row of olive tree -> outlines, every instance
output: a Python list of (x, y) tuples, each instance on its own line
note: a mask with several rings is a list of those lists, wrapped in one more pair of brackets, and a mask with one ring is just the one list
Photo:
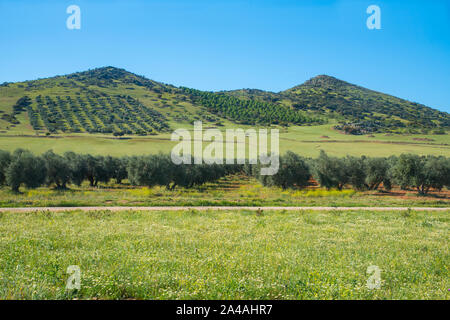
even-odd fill
[(197, 185), (201, 185), (205, 183), (214, 181), (224, 176), (242, 171), (242, 165), (224, 165), (212, 164), (190, 165), (188, 164), (174, 165), (169, 155), (158, 154), (160, 155), (141, 156), (130, 157), (128, 160), (128, 178), (131, 184), (136, 185), (143, 185), (151, 187), (157, 185), (164, 186), (171, 191), (177, 186), (189, 188)]
[(22, 184), (28, 188), (34, 188), (44, 185), (53, 186), (58, 189), (66, 189), (68, 184), (80, 185), (87, 180), (92, 187), (98, 186), (98, 182), (107, 183), (113, 179), (118, 183), (127, 178), (132, 185), (149, 186), (161, 185), (173, 190), (176, 186), (191, 187), (216, 180), (226, 175), (240, 171), (243, 166), (235, 165), (174, 165), (169, 155), (160, 155), (125, 157), (120, 158), (108, 156), (96, 156), (68, 152), (63, 155), (56, 154), (52, 151), (47, 151), (42, 156), (37, 156), (26, 150), (18, 149), (11, 154), (0, 150), (0, 185), (9, 185), (12, 190), (17, 192)]
[(258, 178), (265, 185), (279, 186), (284, 189), (294, 187), (301, 188), (310, 184), (312, 179), (316, 180), (321, 186), (328, 189), (335, 188), (341, 191), (346, 185), (358, 190), (378, 190), (382, 185), (385, 190), (390, 190), (394, 184), (399, 186), (403, 189), (414, 188), (421, 194), (426, 194), (432, 188), (440, 191), (444, 187), (450, 188), (450, 159), (442, 156), (422, 156), (411, 154), (403, 154), (397, 157), (393, 156), (387, 158), (375, 157), (357, 157), (349, 156), (341, 158), (328, 156), (325, 152), (321, 151), (319, 157), (314, 159), (307, 159), (289, 151), (280, 158), (280, 165), (277, 174), (270, 176), (260, 176), (260, 165), (244, 165), (244, 172)]
[(8, 152), (0, 151), (0, 185), (6, 184), (14, 191), (18, 191), (20, 186), (24, 185), (28, 188), (35, 188), (45, 184), (54, 186), (59, 189), (65, 189), (69, 183), (80, 185), (85, 180), (89, 181), (91, 186), (97, 186), (99, 182), (108, 182), (114, 178), (118, 183), (127, 178), (126, 158), (118, 158), (76, 154), (72, 152), (67, 152), (63, 156), (56, 154), (52, 151), (47, 151), (41, 156), (35, 156), (29, 150), (17, 149), (11, 154)]
[(328, 188), (334, 187), (341, 189), (348, 184), (359, 190), (377, 190), (382, 185), (385, 190), (390, 190), (393, 185), (397, 185), (404, 189), (414, 188), (421, 194), (427, 194), (431, 188), (441, 191), (443, 187), (450, 187), (450, 159), (443, 156), (421, 156), (413, 154), (403, 154), (399, 156), (392, 156), (387, 158), (377, 157), (372, 158), (366, 157), (353, 157), (349, 156), (342, 158), (330, 157), (321, 151), (320, 157), (314, 163), (314, 167), (317, 178), (321, 185)]
[(144, 156), (121, 157), (83, 155), (70, 152), (60, 155), (48, 151), (41, 156), (35, 156), (30, 152), (22, 149), (18, 149), (11, 154), (0, 150), (0, 185), (7, 184), (13, 191), (18, 191), (20, 186), (24, 185), (28, 188), (34, 188), (45, 184), (60, 189), (65, 189), (69, 183), (80, 185), (85, 181), (95, 188), (99, 182), (108, 183), (112, 178), (118, 183), (127, 178), (132, 185), (149, 186), (161, 185), (172, 191), (177, 186), (189, 188), (213, 181), (227, 175), (242, 172), (248, 175), (257, 177), (264, 185), (279, 186), (283, 188), (302, 188), (308, 186), (314, 178), (322, 187), (329, 189), (334, 188), (341, 190), (347, 185), (359, 190), (378, 190), (382, 185), (385, 190), (390, 190), (394, 184), (404, 189), (415, 188), (420, 194), (427, 194), (431, 188), (440, 190), (444, 187), (450, 188), (450, 159), (442, 156), (422, 156), (407, 154), (385, 158), (354, 157), (350, 156), (342, 158), (328, 156), (325, 152), (321, 152), (318, 158), (308, 159), (291, 152), (280, 157), (278, 173), (271, 176), (260, 175), (261, 165), (219, 165), (215, 164), (189, 165), (174, 165), (169, 155), (164, 154)]

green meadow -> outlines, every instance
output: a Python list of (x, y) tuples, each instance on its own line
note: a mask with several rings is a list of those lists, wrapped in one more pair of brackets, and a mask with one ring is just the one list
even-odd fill
[[(101, 211), (52, 213), (44, 211), (0, 214), (0, 299), (301, 299), (449, 299), (449, 276), (449, 212), (380, 212), (354, 211), (304, 212), (264, 211), (260, 214), (243, 210), (221, 211), (203, 211), (186, 210), (171, 212)], [(81, 271), (81, 289), (66, 290), (69, 265), (77, 265)], [(380, 289), (371, 289), (366, 286), (371, 273), (367, 273), (368, 266), (377, 266), (380, 271)]]

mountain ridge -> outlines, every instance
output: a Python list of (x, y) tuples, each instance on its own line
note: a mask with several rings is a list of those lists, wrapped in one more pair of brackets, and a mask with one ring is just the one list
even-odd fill
[[(120, 68), (108, 66), (65, 75), (0, 85), (0, 128), (5, 127), (5, 122), (15, 125), (28, 120), (35, 131), (64, 132), (72, 132), (142, 134), (152, 134), (169, 130), (170, 124), (183, 122), (190, 123), (196, 120), (204, 120), (219, 126), (228, 121), (249, 125), (307, 125), (322, 124), (330, 121), (339, 123), (335, 128), (354, 134), (382, 131), (389, 132), (400, 132), (422, 130), (446, 131), (450, 126), (450, 117), (448, 113), (390, 95), (372, 90), (326, 75), (319, 75), (308, 80), (301, 84), (280, 92), (274, 92), (257, 89), (243, 89), (224, 91), (204, 91), (171, 85), (149, 79)], [(29, 96), (29, 105), (17, 106), (27, 100), (23, 98)]]

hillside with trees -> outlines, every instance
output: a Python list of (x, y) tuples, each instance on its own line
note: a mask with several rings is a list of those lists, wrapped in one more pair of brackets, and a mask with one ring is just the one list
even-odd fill
[(450, 126), (450, 115), (426, 106), (360, 87), (329, 76), (318, 76), (288, 90), (277, 93), (253, 89), (245, 89), (232, 91), (210, 92), (184, 87), (177, 87), (152, 80), (115, 67), (104, 67), (62, 76), (15, 83), (3, 83), (0, 87), (0, 130), (9, 130), (18, 126), (43, 134), (66, 133), (99, 133), (117, 136), (128, 135), (150, 135), (167, 132), (172, 129), (171, 124), (191, 124), (197, 120), (208, 122), (210, 126), (221, 126), (227, 121), (244, 125), (283, 126), (317, 125), (331, 123), (342, 133), (357, 135), (377, 132), (446, 134)]
[(356, 135), (377, 132), (389, 132), (428, 133), (444, 134), (450, 128), (450, 117), (448, 113), (439, 111), (418, 103), (412, 102), (382, 93), (374, 91), (325, 75), (321, 75), (311, 79), (300, 85), (278, 93), (269, 92), (251, 89), (246, 89), (227, 92), (229, 94), (240, 98), (264, 101), (277, 104), (290, 106), (295, 109), (306, 111), (311, 114), (319, 114), (328, 118), (336, 119), (339, 123), (335, 128), (347, 133)]

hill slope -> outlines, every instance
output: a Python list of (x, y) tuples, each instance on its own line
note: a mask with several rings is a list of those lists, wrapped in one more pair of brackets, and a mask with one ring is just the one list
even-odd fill
[(347, 120), (357, 122), (369, 124), (371, 123), (375, 126), (392, 129), (397, 128), (406, 128), (407, 126), (431, 128), (442, 127), (448, 127), (450, 124), (450, 119), (449, 114), (412, 102), (357, 86), (332, 77), (322, 75), (309, 80), (301, 85), (282, 92), (282, 95), (288, 97), (294, 102), (294, 106), (300, 109), (305, 109), (322, 112), (335, 112)]
[[(243, 98), (254, 99), (292, 106), (296, 109), (324, 115), (338, 120), (342, 124), (336, 127), (348, 130), (352, 127), (359, 128), (361, 132), (388, 131), (399, 131), (415, 129), (448, 129), (450, 125), (450, 115), (423, 105), (371, 90), (325, 75), (321, 75), (311, 79), (300, 85), (278, 93), (249, 89), (239, 90), (228, 92), (234, 96)], [(358, 131), (350, 131), (353, 133)]]
[(337, 128), (354, 134), (378, 131), (396, 131), (408, 129), (420, 129), (447, 130), (450, 125), (450, 115), (425, 106), (373, 91), (327, 76), (319, 76), (309, 80), (303, 84), (282, 92), (276, 93), (253, 89), (218, 92), (209, 92), (174, 86), (151, 80), (124, 70), (112, 67), (104, 67), (97, 69), (44, 79), (0, 85), (0, 129), (19, 132), (30, 131), (54, 133), (58, 132), (131, 134), (144, 135), (168, 131), (181, 124), (190, 124), (196, 120), (203, 120), (213, 126), (220, 126), (229, 121), (247, 125), (309, 125), (322, 124), (332, 119), (341, 123)]

